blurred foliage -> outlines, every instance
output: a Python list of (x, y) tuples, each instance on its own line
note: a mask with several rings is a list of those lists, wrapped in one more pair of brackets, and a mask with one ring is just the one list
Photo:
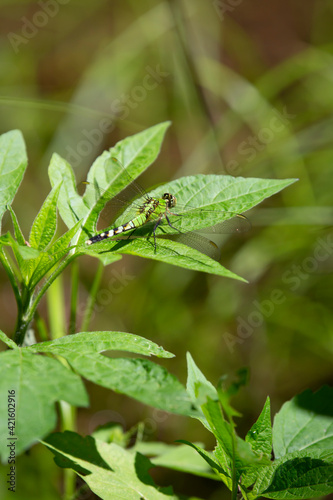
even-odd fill
[[(222, 173), (253, 177), (285, 178), (298, 177), (300, 181), (247, 214), (254, 228), (246, 236), (229, 238), (222, 253), (222, 264), (248, 279), (249, 285), (129, 257), (109, 267), (104, 274), (103, 288), (92, 326), (93, 330), (126, 330), (152, 339), (177, 355), (176, 359), (162, 361), (169, 369), (185, 382), (185, 353), (188, 349), (207, 378), (216, 382), (220, 375), (248, 365), (251, 375), (250, 383), (233, 404), (244, 413), (244, 433), (258, 416), (267, 395), (271, 396), (273, 413), (286, 399), (308, 387), (312, 389), (333, 381), (332, 358), (333, 345), (332, 282), (332, 209), (333, 41), (332, 37), (333, 7), (331, 0), (251, 2), (206, 1), (104, 1), (34, 2), (1, 0), (1, 133), (18, 127), (26, 138), (30, 165), (14, 206), (25, 235), (49, 188), (46, 169), (54, 150), (73, 164), (78, 180), (84, 180), (89, 165), (97, 155), (121, 138), (168, 119), (173, 122), (158, 161), (139, 181), (147, 188), (183, 175), (198, 173)], [(79, 418), (79, 430), (84, 433), (112, 418), (129, 428), (139, 420), (155, 421), (153, 410), (88, 384), (92, 403), (91, 411), (84, 410)], [(169, 416), (146, 432), (168, 442), (175, 439), (202, 440), (211, 445), (196, 423)], [(2, 316), (0, 328), (8, 332), (14, 328), (15, 306), (6, 282), (1, 282), (0, 297), (7, 314)], [(82, 258), (80, 300), (83, 308), (96, 268), (94, 261)], [(203, 480), (202, 487), (191, 480), (196, 494), (215, 500), (221, 494)], [(56, 4), (52, 15), (45, 14), (41, 4)], [(188, 492), (180, 477), (175, 487)], [(280, 303), (274, 302), (274, 290), (279, 290)], [(226, 339), (237, 340), (232, 349)], [(266, 304), (265, 315), (257, 314)], [(10, 229), (9, 217), (3, 230)], [(240, 337), (240, 328), (248, 333)]]

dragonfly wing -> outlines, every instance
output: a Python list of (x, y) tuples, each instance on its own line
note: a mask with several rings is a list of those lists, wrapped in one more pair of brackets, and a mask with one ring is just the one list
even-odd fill
[(221, 248), (215, 243), (209, 239), (203, 236), (197, 232), (188, 232), (190, 233), (185, 233), (173, 235), (171, 238), (176, 241), (197, 250), (202, 253), (205, 254), (214, 260), (219, 261), (221, 257)]
[(191, 208), (192, 209), (180, 210), (176, 205), (177, 214), (173, 214), (171, 218), (171, 222), (173, 226), (183, 232), (200, 230), (209, 234), (226, 234), (245, 233), (251, 229), (251, 223), (244, 215), (220, 210), (211, 210)]
[(239, 234), (247, 232), (251, 229), (251, 224), (248, 218), (241, 214), (236, 214), (235, 216), (215, 225), (203, 230), (203, 232), (221, 234), (230, 234), (239, 233)]

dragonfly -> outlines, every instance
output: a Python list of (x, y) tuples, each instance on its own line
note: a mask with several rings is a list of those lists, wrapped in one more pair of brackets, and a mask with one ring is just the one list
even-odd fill
[[(166, 191), (161, 197), (150, 196), (138, 182), (133, 180), (130, 175), (116, 157), (111, 160), (118, 165), (129, 180), (131, 189), (141, 196), (143, 201), (130, 204), (126, 203), (117, 196), (113, 197), (113, 203), (116, 205), (130, 206), (135, 209), (134, 215), (126, 222), (115, 227), (99, 233), (89, 238), (85, 243), (89, 246), (102, 241), (131, 231), (128, 237), (133, 238), (134, 232), (150, 223), (154, 223), (148, 237), (153, 233), (155, 253), (157, 249), (157, 243), (156, 232), (159, 227), (165, 225), (165, 220), (169, 227), (173, 230), (173, 239), (198, 250), (210, 256), (216, 260), (219, 258), (219, 252), (218, 245), (211, 240), (202, 235), (202, 232), (192, 231), (184, 233), (171, 222), (170, 218), (182, 218), (190, 215), (194, 213), (203, 213), (212, 211), (187, 206), (183, 207), (177, 203), (176, 196)], [(204, 231), (208, 234), (218, 234), (239, 233), (244, 232), (250, 229), (251, 225), (248, 219), (243, 215), (239, 214), (229, 213), (231, 218)]]

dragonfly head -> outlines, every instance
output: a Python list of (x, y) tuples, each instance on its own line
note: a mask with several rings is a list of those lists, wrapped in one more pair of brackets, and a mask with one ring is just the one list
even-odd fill
[(169, 193), (165, 193), (162, 198), (168, 202), (168, 208), (172, 208), (176, 206), (176, 197), (173, 195)]

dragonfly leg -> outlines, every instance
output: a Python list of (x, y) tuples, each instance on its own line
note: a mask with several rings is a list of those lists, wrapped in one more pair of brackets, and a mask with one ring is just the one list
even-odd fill
[(137, 230), (139, 228), (134, 228), (134, 230), (129, 233), (126, 239), (128, 239), (133, 236), (133, 235)]
[(152, 232), (153, 232), (154, 241), (154, 245), (155, 253), (157, 248), (156, 239), (156, 230), (157, 228), (161, 223), (163, 216), (163, 214), (161, 214), (158, 218), (155, 224)]
[[(165, 216), (165, 217), (169, 226), (173, 229), (174, 229), (180, 233), (182, 232), (177, 228), (172, 225), (166, 213)], [(179, 215), (177, 214), (173, 214), (172, 212), (172, 215)]]

